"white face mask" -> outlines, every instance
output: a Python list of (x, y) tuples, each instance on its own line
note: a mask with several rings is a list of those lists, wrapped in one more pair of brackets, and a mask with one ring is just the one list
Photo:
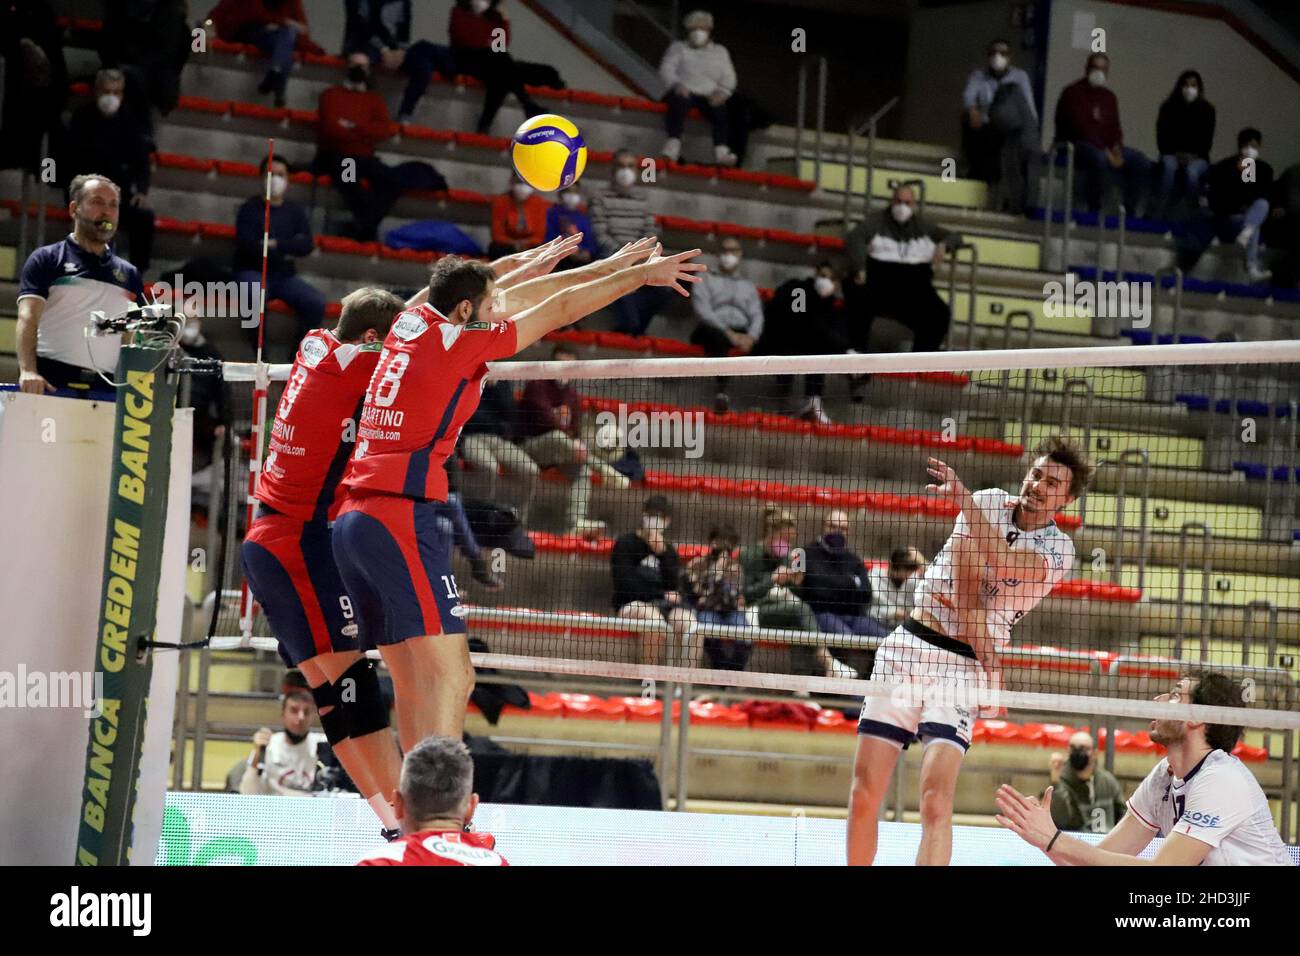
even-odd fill
[(1182, 89), (1182, 94), (1185, 101), (1190, 103), (1196, 100), (1199, 94), (1199, 88), (1195, 86), (1184, 86)]
[(99, 96), (97, 102), (98, 107), (103, 115), (108, 116), (114, 115), (120, 107), (122, 101), (120, 96), (106, 93)]
[(471, 8), (474, 13), (481, 15), (490, 7), (490, 0), (471, 0)]
[(615, 173), (615, 181), (619, 186), (628, 187), (632, 185), (636, 180), (636, 174), (635, 170), (627, 167), (620, 167)]
[(817, 276), (814, 280), (814, 289), (819, 297), (824, 298), (831, 296), (834, 291), (835, 284), (832, 278), (825, 276)]
[(1106, 81), (1106, 74), (1103, 70), (1097, 69), (1093, 69), (1088, 73), (1087, 78), (1090, 85), (1094, 87), (1100, 87), (1105, 85)]
[(270, 178), (270, 192), (272, 196), (277, 198), (283, 196), (287, 188), (287, 178), (281, 175), (273, 174)]
[(734, 270), (737, 266), (740, 258), (738, 254), (725, 252), (719, 256), (719, 264), (722, 269), (728, 271)]
[(897, 223), (902, 224), (907, 222), (913, 217), (914, 211), (910, 204), (897, 202), (891, 205), (891, 214)]
[(1000, 73), (1006, 69), (1009, 64), (1009, 59), (1005, 54), (999, 53), (995, 53), (990, 58), (990, 67), (995, 73)]
[(1259, 155), (1259, 149), (1253, 146), (1247, 146), (1242, 151), (1243, 157), (1249, 159), (1257, 159)]
[(691, 45), (697, 47), (701, 47), (707, 44), (710, 35), (708, 31), (701, 29), (694, 29), (689, 31), (688, 38)]
[(665, 531), (668, 525), (668, 518), (658, 515), (644, 515), (642, 519), (642, 525), (645, 530), (650, 531)]
[(582, 198), (579, 193), (570, 191), (563, 194), (561, 198), (563, 205), (568, 209), (573, 210), (578, 208), (581, 204)]
[(527, 184), (521, 183), (513, 184), (512, 192), (516, 200), (520, 202), (526, 201), (533, 193), (533, 188)]

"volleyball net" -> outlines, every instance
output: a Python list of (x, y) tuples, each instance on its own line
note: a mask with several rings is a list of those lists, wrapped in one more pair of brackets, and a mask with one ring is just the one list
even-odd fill
[[(1007, 507), (1006, 540), (1033, 539), (1053, 579), (1043, 586), (986, 567), (976, 600), (991, 635), (1010, 633), (993, 666), (957, 667), (939, 650), (923, 694), (953, 694), (988, 717), (998, 709), (1149, 720), (1169, 712), (1153, 700), (1185, 674), (1214, 669), (1241, 682), (1242, 707), (1187, 710), (1205, 719), (1271, 729), (1300, 728), (1300, 470), (1297, 455), (1300, 343), (1262, 343), (731, 359), (601, 359), (575, 345), (575, 360), (496, 363), (481, 406), (514, 411), (475, 419), (462, 435), (452, 470), (453, 497), (440, 512), (454, 550), (455, 579), (430, 583), (460, 594), (471, 635), (488, 645), (475, 662), (513, 671), (845, 695), (896, 693), (870, 681), (880, 644), (919, 602), (932, 632), (953, 631), (957, 618), (934, 606), (954, 591), (928, 587), (959, 514), (953, 498), (928, 492), (930, 459), (942, 460), (985, 503), (1017, 498), (1045, 440), (1068, 436), (1098, 465), (1092, 482), (1048, 527)], [(246, 518), (256, 365), (227, 364), (232, 416), (223, 494), (212, 495), (224, 558), (214, 563), (212, 646), (274, 646), (263, 616), (241, 624), (239, 546)], [(268, 418), (273, 415), (289, 366), (269, 366)]]

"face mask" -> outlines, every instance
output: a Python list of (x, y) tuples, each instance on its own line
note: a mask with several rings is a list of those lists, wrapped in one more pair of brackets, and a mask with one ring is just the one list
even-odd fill
[(529, 185), (520, 183), (513, 186), (512, 191), (516, 200), (522, 202), (530, 198), (533, 192), (533, 188)]
[(1185, 101), (1189, 103), (1195, 101), (1199, 94), (1199, 88), (1195, 86), (1184, 86), (1182, 89), (1182, 94)]
[(621, 167), (615, 171), (615, 181), (618, 185), (626, 188), (632, 185), (636, 179), (636, 173), (634, 169), (627, 167)]
[(834, 552), (843, 550), (846, 544), (846, 537), (843, 533), (837, 532), (831, 532), (823, 535), (823, 540), (828, 549)]
[(891, 206), (891, 214), (897, 223), (902, 224), (907, 222), (913, 217), (914, 211), (911, 205), (899, 202), (895, 203)]
[(657, 515), (645, 515), (642, 519), (642, 525), (645, 530), (650, 531), (665, 531), (668, 525), (668, 520), (666, 517)]
[(735, 269), (739, 262), (739, 255), (735, 253), (722, 253), (719, 257), (719, 264), (723, 270), (729, 271)]
[(350, 83), (364, 88), (367, 84), (368, 78), (368, 72), (366, 68), (358, 63), (349, 67), (347, 73), (347, 78)]
[(567, 192), (562, 195), (561, 200), (566, 209), (575, 210), (581, 205), (582, 199), (580, 194), (576, 192)]
[(1009, 63), (1009, 59), (1005, 54), (995, 53), (990, 58), (990, 67), (996, 73), (1001, 73), (1006, 69)]
[(1069, 756), (1069, 762), (1072, 768), (1078, 771), (1085, 769), (1090, 761), (1090, 755), (1087, 750), (1071, 748)]
[(103, 115), (108, 116), (114, 115), (120, 107), (121, 103), (121, 97), (114, 94), (104, 94), (99, 96), (97, 101), (98, 107)]
[(1243, 149), (1242, 154), (1244, 158), (1251, 159), (1257, 159), (1259, 155), (1259, 149), (1253, 146), (1248, 146)]
[(474, 13), (481, 15), (490, 7), (490, 0), (472, 0), (471, 4), (471, 8)]
[(771, 548), (772, 553), (778, 557), (785, 557), (790, 551), (790, 542), (778, 539), (772, 543)]
[(200, 328), (200, 323), (196, 321), (187, 322), (179, 337), (180, 342), (184, 345), (192, 346), (198, 344), (202, 339)]
[(831, 296), (834, 290), (834, 280), (826, 276), (817, 276), (814, 280), (814, 289), (819, 297), (824, 298)]
[(702, 29), (694, 29), (689, 32), (688, 37), (692, 46), (701, 47), (705, 45), (709, 39), (709, 32)]
[(1093, 69), (1088, 73), (1087, 78), (1090, 85), (1094, 87), (1100, 87), (1105, 85), (1106, 81), (1106, 74), (1103, 70), (1097, 69)]
[(273, 197), (280, 197), (285, 193), (287, 186), (287, 177), (273, 174), (270, 178), (270, 192)]

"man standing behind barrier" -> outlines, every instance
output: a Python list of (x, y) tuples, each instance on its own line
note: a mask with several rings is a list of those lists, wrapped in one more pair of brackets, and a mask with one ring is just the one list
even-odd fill
[(1070, 738), (1068, 758), (1058, 753), (1052, 755), (1050, 765), (1051, 784), (1054, 788), (1051, 809), (1053, 819), (1061, 830), (1106, 833), (1113, 829), (1126, 810), (1121, 786), (1113, 774), (1097, 764), (1096, 748), (1092, 736), (1080, 730)]

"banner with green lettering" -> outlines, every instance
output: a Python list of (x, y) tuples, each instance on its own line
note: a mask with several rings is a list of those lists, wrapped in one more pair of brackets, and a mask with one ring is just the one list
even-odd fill
[(176, 389), (174, 377), (169, 381), (162, 349), (128, 346), (122, 348), (116, 378), (118, 383), (111, 481), (95, 669), (103, 678), (102, 713), (90, 721), (76, 860), (79, 865), (128, 865), (132, 840), (132, 826), (152, 667), (152, 651), (140, 643), (153, 639), (167, 508), (173, 415)]

